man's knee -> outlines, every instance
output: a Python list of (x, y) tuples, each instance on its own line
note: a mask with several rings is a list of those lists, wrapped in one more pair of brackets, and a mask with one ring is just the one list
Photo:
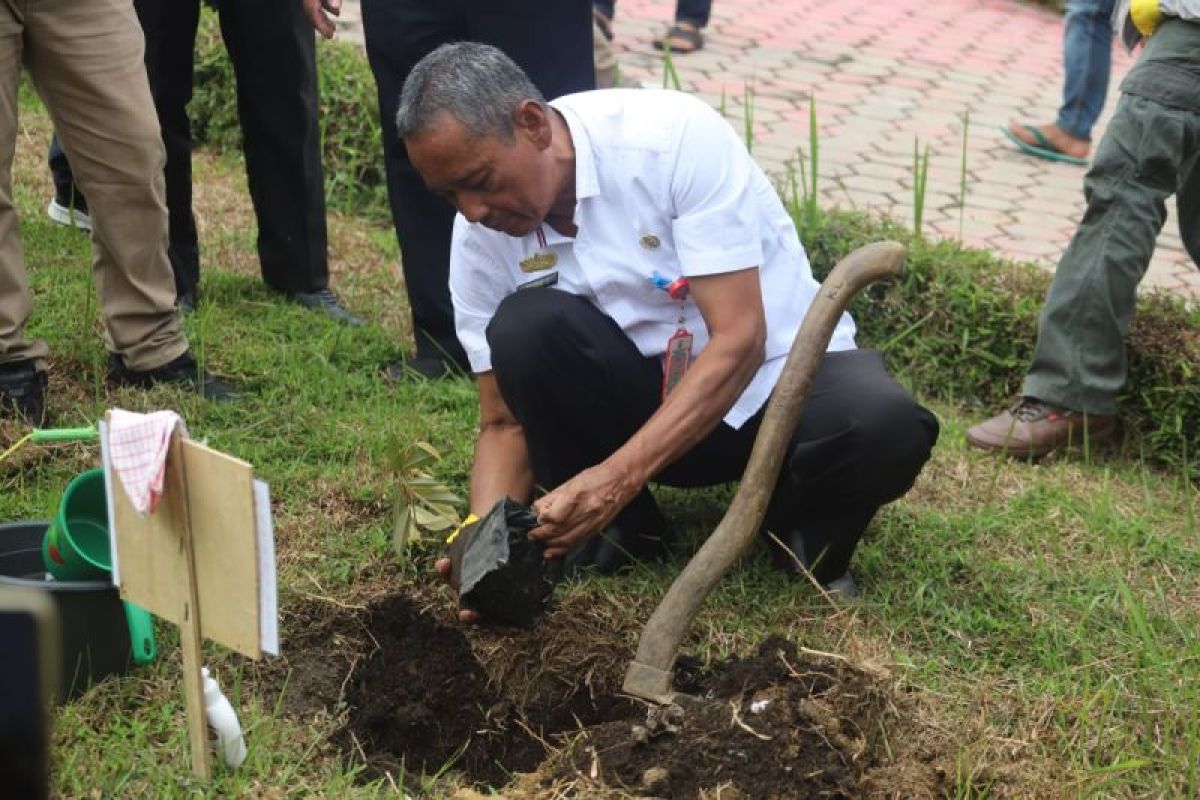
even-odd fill
[(930, 455), (939, 433), (939, 425), (935, 416), (922, 406), (885, 371), (881, 356), (874, 351), (860, 350), (835, 355), (829, 366), (839, 390), (820, 407), (820, 430), (809, 430), (814, 439), (809, 443), (800, 443), (793, 452), (792, 469), (795, 480), (822, 488), (820, 493), (829, 498), (840, 496), (870, 499), (880, 504), (896, 499), (909, 489)]
[(486, 332), (493, 368), (498, 372), (509, 373), (518, 372), (542, 362), (555, 346), (561, 344), (569, 323), (569, 306), (573, 299), (571, 295), (551, 289), (535, 289), (514, 292), (501, 302), (487, 327)]
[(898, 498), (908, 491), (930, 456), (940, 431), (940, 425), (936, 417), (898, 385), (894, 390), (864, 400), (859, 419), (860, 442), (872, 482), (878, 487), (883, 503)]

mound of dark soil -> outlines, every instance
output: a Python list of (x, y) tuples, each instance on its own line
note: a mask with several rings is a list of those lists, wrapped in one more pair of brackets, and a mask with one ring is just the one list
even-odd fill
[(928, 742), (887, 673), (807, 650), (779, 638), (768, 639), (754, 656), (703, 667), (682, 657), (676, 670), (677, 706), (653, 706), (621, 695), (618, 689), (636, 637), (636, 625), (586, 598), (567, 598), (533, 630), (461, 627), (440, 596), (428, 598), (433, 610), (422, 609), (414, 595), (397, 593), (360, 610), (298, 614), (303, 629), (286, 643), (274, 683), (282, 689), (281, 707), (291, 715), (332, 714), (344, 721), (332, 741), (349, 759), (366, 764), (366, 778), (388, 777), (416, 791), (422, 776), (447, 773), (446, 791), (466, 785), (504, 789), (503, 797), (541, 798), (650, 796), (671, 798), (940, 797), (953, 793), (953, 742)]
[(354, 668), (346, 688), (346, 702), (351, 712), (339, 738), (347, 751), (365, 759), (371, 775), (435, 774), (449, 767), (471, 782), (503, 787), (514, 772), (533, 772), (548, 754), (547, 744), (558, 734), (629, 713), (633, 708), (623, 699), (597, 703), (582, 691), (553, 703), (540, 703), (519, 707), (489, 685), (488, 676), (474, 654), (461, 628), (442, 625), (401, 595), (392, 595), (371, 606), (363, 622), (374, 650)]
[(890, 712), (888, 685), (877, 676), (835, 660), (801, 656), (792, 643), (774, 637), (764, 642), (756, 657), (721, 665), (688, 688), (700, 692), (696, 697), (681, 696), (678, 706), (651, 710), (639, 720), (606, 723), (588, 730), (545, 773), (547, 783), (582, 778), (593, 785), (672, 798), (695, 798), (703, 792), (722, 790), (752, 798), (860, 797), (859, 780), (876, 762), (873, 748)]

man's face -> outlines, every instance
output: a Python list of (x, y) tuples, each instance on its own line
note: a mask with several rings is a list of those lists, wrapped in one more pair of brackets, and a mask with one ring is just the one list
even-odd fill
[(428, 129), (406, 140), (408, 154), (429, 188), (447, 198), (468, 221), (517, 237), (527, 235), (537, 228), (553, 204), (557, 190), (550, 146), (550, 124), (547, 110), (531, 101), (518, 109), (513, 141), (509, 142), (498, 136), (473, 137), (456, 118), (445, 112)]

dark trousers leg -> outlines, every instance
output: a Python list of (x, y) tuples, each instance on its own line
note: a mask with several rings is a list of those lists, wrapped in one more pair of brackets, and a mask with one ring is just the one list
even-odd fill
[[(661, 368), (658, 359), (643, 357), (613, 321), (584, 299), (549, 289), (518, 292), (503, 301), (488, 330), (494, 371), (503, 397), (524, 429), (531, 461), (538, 483), (550, 489), (610, 455), (641, 427), (660, 404)], [(870, 350), (827, 354), (790, 445), (788, 459), (773, 498), (768, 526), (801, 530), (817, 579), (826, 582), (842, 575), (861, 535), (879, 507), (907, 492), (927, 459), (938, 434), (938, 421), (888, 376), (879, 353)], [(763, 412), (736, 430), (722, 423), (698, 445), (655, 477), (655, 482), (678, 487), (708, 486), (740, 479), (749, 457)]]
[(677, 0), (675, 18), (677, 22), (686, 22), (694, 24), (699, 28), (706, 27), (710, 19), (712, 0)]
[(191, 130), (186, 108), (192, 96), (195, 39), (200, 10), (200, 0), (133, 0), (146, 40), (145, 63), (166, 152), (165, 180), (169, 235), (168, 253), (174, 275), (177, 293), (196, 295), (200, 279), (198, 237), (192, 207)]
[(367, 55), (377, 85), (386, 180), (391, 213), (400, 248), (405, 284), (412, 314), (417, 358), (447, 358), (468, 372), (466, 356), (455, 334), (448, 280), (450, 236), (455, 211), (448, 202), (429, 191), (410, 161), (396, 132), (395, 118), (403, 83), (417, 61), (443, 43), (467, 38), (467, 29), (454, 1), (419, 2), (415, 0), (363, 0), (361, 6)]
[(767, 529), (784, 539), (791, 530), (801, 534), (809, 566), (818, 581), (826, 583), (846, 573), (854, 549), (877, 509), (907, 493), (930, 455), (939, 433), (939, 421), (891, 378), (878, 351), (861, 349), (828, 353), (820, 366), (792, 440), (767, 518)]
[(406, 287), (412, 312), (418, 357), (447, 357), (466, 369), (466, 356), (454, 332), (453, 313), (448, 286), (449, 250), (454, 210), (449, 204), (429, 191), (409, 160), (393, 124), (403, 83), (417, 61), (442, 44), (463, 39), (494, 44), (519, 63), (548, 98), (594, 87), (590, 7), (587, 0), (541, 0), (537, 2), (462, 0), (362, 0), (362, 10), (367, 52), (378, 90), (386, 174), (392, 215), (401, 250)]
[(69, 162), (58, 140), (57, 134), (53, 134), (48, 152), (48, 164), (56, 190), (57, 195), (69, 197), (78, 192), (74, 185), (74, 181)]
[[(687, 22), (695, 25), (699, 28), (705, 27), (709, 22), (712, 4), (712, 0), (677, 0), (676, 4), (675, 17), (676, 22)], [(593, 4), (596, 9), (610, 19), (614, 19), (615, 11), (615, 2), (611, 0), (596, 0)]]
[[(522, 290), (504, 300), (487, 331), (496, 378), (505, 401), (525, 430), (526, 442), (537, 485), (551, 490), (580, 472), (604, 460), (630, 438), (660, 404), (661, 368), (657, 359), (643, 357), (615, 323), (584, 298), (551, 289)], [(615, 520), (616, 524), (637, 531), (650, 516), (657, 514), (647, 489)]]
[(297, 0), (236, 0), (219, 5), (222, 34), (235, 70), (239, 113), (249, 187), (258, 223), (258, 249), (263, 278), (267, 285), (282, 291), (311, 292), (328, 287), (326, 214), (318, 121), (318, 96), (314, 33)]

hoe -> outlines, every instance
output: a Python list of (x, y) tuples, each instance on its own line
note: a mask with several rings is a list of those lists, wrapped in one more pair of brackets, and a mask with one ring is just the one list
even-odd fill
[(822, 284), (801, 325), (765, 413), (740, 485), (723, 519), (667, 591), (642, 632), (637, 652), (624, 677), (624, 692), (657, 703), (668, 704), (680, 699), (672, 689), (673, 668), (680, 642), (710, 591), (752, 542), (761, 523), (780, 470), (786, 446), (796, 426), (816, 372), (840, 316), (858, 290), (879, 279), (897, 276), (902, 272), (906, 249), (898, 242), (886, 241), (863, 246), (840, 261)]

